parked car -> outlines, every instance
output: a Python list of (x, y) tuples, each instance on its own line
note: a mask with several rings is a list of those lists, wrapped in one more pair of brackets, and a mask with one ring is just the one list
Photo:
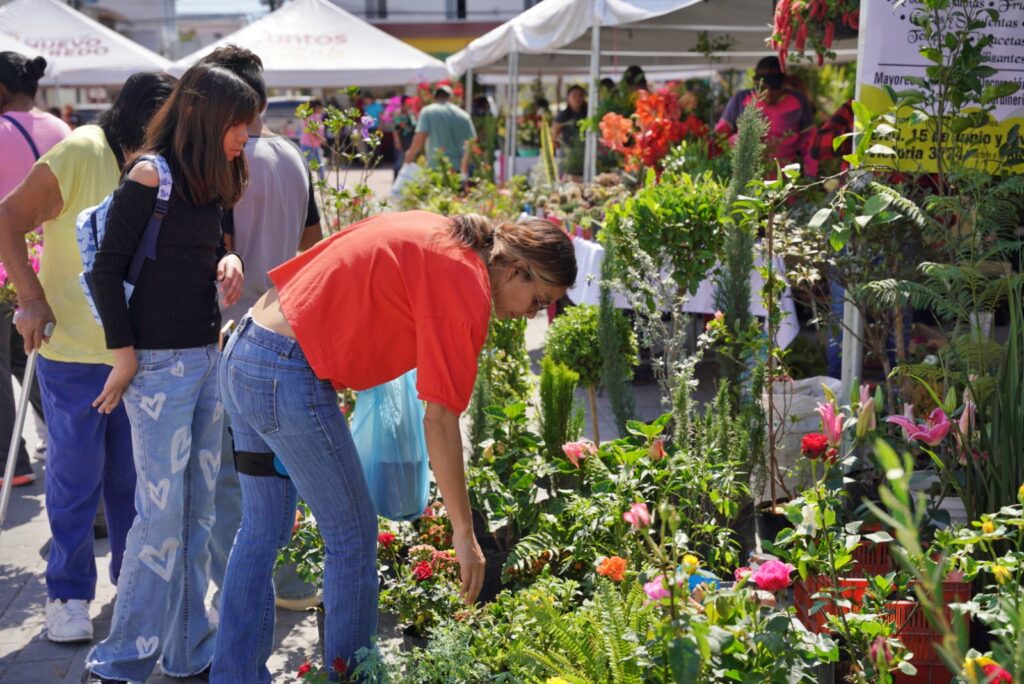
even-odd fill
[[(301, 136), (303, 126), (302, 121), (296, 116), (295, 111), (299, 106), (308, 102), (310, 98), (290, 96), (275, 96), (268, 98), (267, 108), (263, 115), (263, 120), (266, 126), (275, 132), (286, 136), (295, 141)], [(290, 120), (292, 131), (285, 131)]]

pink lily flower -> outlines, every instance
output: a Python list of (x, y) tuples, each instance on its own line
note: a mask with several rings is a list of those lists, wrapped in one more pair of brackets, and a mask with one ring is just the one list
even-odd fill
[(652, 522), (651, 516), (646, 503), (636, 502), (631, 505), (630, 510), (622, 514), (623, 519), (632, 525), (635, 529), (640, 530), (644, 529), (650, 526)]
[(936, 446), (943, 441), (950, 431), (952, 424), (945, 412), (940, 408), (934, 409), (923, 423), (917, 423), (913, 418), (912, 408), (908, 408), (909, 416), (890, 416), (886, 418), (886, 422), (898, 425), (902, 428), (905, 438), (909, 441), (919, 441), (932, 447)]
[(819, 403), (816, 409), (820, 416), (822, 423), (822, 432), (825, 435), (829, 445), (833, 447), (838, 447), (842, 440), (842, 435), (844, 423), (844, 417), (841, 412), (837, 411), (835, 406), (831, 401), (825, 404)]

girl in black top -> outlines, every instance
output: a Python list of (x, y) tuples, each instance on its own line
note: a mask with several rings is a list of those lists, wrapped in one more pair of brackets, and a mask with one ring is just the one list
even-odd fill
[(164, 674), (185, 678), (205, 671), (211, 662), (214, 638), (203, 604), (209, 579), (208, 537), (213, 523), (214, 489), (220, 465), (223, 414), (217, 383), (219, 317), (218, 283), (226, 306), (240, 295), (243, 266), (238, 256), (221, 250), (221, 213), (239, 200), (249, 176), (243, 153), (248, 127), (258, 113), (258, 95), (239, 78), (223, 68), (200, 64), (187, 71), (148, 128), (146, 152), (161, 156), (169, 166), (173, 189), (156, 243), (156, 258), (145, 262), (129, 302), (122, 285), (155, 207), (160, 176), (155, 164), (147, 159), (134, 164), (113, 199), (92, 274), (95, 300), (115, 362), (106, 385), (92, 405), (109, 413), (123, 397), (131, 424), (137, 476), (136, 517), (128, 537), (110, 636), (94, 648), (87, 660), (91, 681), (145, 681), (161, 656)]

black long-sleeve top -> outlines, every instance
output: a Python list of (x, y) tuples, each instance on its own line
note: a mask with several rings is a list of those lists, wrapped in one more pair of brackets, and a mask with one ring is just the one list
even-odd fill
[(217, 342), (221, 321), (218, 300), (216, 273), (221, 250), (221, 208), (215, 204), (195, 206), (179, 193), (179, 177), (171, 172), (174, 183), (167, 212), (162, 223), (156, 245), (156, 260), (145, 260), (129, 304), (125, 300), (123, 284), (156, 202), (157, 189), (126, 179), (114, 193), (103, 239), (96, 256), (92, 276), (95, 302), (103, 322), (107, 347), (113, 349), (130, 346), (140, 349), (179, 349), (205, 346)]

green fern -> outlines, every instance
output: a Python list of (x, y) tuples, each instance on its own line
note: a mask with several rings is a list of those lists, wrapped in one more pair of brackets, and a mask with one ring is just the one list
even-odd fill
[(540, 531), (523, 537), (511, 550), (502, 569), (503, 581), (507, 582), (514, 579), (510, 570), (515, 570), (515, 575), (522, 576), (533, 571), (534, 566), (539, 562), (547, 562), (552, 561), (560, 557), (565, 549), (547, 532)]

